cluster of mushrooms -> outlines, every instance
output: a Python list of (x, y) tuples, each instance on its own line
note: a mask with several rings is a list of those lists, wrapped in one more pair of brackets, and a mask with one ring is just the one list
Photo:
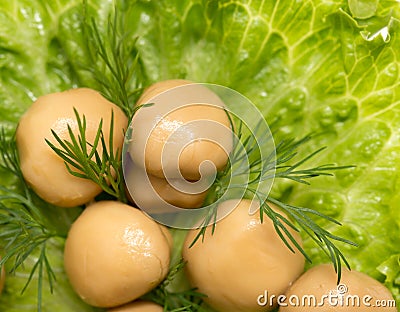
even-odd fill
[[(141, 297), (159, 285), (167, 276), (170, 266), (173, 240), (168, 228), (152, 219), (132, 202), (128, 204), (117, 201), (95, 201), (95, 197), (101, 193), (101, 188), (92, 181), (74, 176), (69, 173), (62, 159), (50, 148), (45, 139), (58, 146), (52, 134), (51, 129), (62, 139), (69, 139), (68, 125), (75, 134), (79, 133), (74, 109), (86, 117), (87, 124), (86, 139), (89, 143), (94, 140), (100, 120), (103, 120), (103, 132), (107, 143), (112, 133), (113, 150), (122, 149), (129, 120), (120, 108), (106, 99), (96, 91), (84, 87), (39, 97), (22, 117), (19, 124), (16, 137), (21, 167), (25, 180), (40, 197), (51, 204), (63, 207), (87, 206), (72, 225), (65, 243), (64, 258), (65, 271), (72, 286), (81, 299), (90, 305), (113, 311), (163, 311), (163, 307), (152, 302), (142, 301)], [(211, 230), (206, 231), (205, 237), (190, 246), (197, 233), (196, 229), (188, 230), (186, 239), (182, 248), (182, 256), (185, 262), (185, 273), (192, 286), (205, 295), (204, 300), (214, 310), (224, 312), (270, 311), (278, 307), (276, 300), (271, 304), (260, 305), (259, 297), (268, 291), (269, 296), (312, 294), (322, 295), (336, 288), (337, 277), (331, 265), (319, 265), (303, 273), (305, 261), (302, 253), (290, 251), (276, 232), (271, 220), (265, 217), (262, 223), (258, 212), (249, 215), (250, 199), (223, 201), (218, 209), (224, 210), (236, 206), (230, 214), (218, 222), (213, 235)], [(148, 139), (148, 150), (144, 150), (143, 168), (157, 192), (165, 201), (183, 208), (196, 208), (202, 205), (207, 192), (197, 194), (186, 194), (170, 187), (160, 161), (166, 138), (179, 126), (191, 120), (207, 118), (230, 127), (229, 119), (223, 109), (193, 106), (180, 109), (160, 118)], [(210, 141), (195, 141), (184, 149), (179, 160), (179, 169), (184, 178), (191, 182), (199, 179), (199, 164), (205, 160), (212, 161), (219, 171), (228, 161), (228, 154)], [(346, 284), (352, 294), (368, 294), (378, 299), (392, 299), (390, 292), (379, 282), (359, 272), (345, 270), (341, 282)], [(145, 90), (137, 105), (147, 104), (158, 94), (174, 87), (191, 83), (183, 80), (170, 80), (157, 83)], [(328, 306), (306, 307), (288, 305), (279, 309), (283, 311), (364, 311), (362, 307), (332, 307)], [(133, 135), (140, 135), (141, 125), (152, 121), (139, 119), (141, 115), (137, 112), (132, 119)], [(302, 238), (292, 229), (288, 229), (300, 244)], [(114, 128), (111, 134), (108, 126), (113, 114)], [(134, 157), (140, 153), (133, 145), (131, 153)], [(379, 309), (379, 311), (396, 311), (396, 308)], [(378, 311), (377, 307), (367, 311)], [(135, 186), (140, 192), (140, 185)]]

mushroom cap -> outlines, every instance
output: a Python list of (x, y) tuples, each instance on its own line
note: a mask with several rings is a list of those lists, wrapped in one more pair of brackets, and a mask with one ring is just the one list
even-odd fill
[(105, 142), (109, 142), (111, 116), (113, 111), (114, 117), (113, 146), (114, 152), (117, 148), (121, 150), (124, 138), (124, 131), (127, 127), (128, 121), (122, 110), (114, 104), (107, 100), (96, 91), (85, 88), (80, 88), (41, 96), (35, 101), (21, 118), (16, 133), (16, 138), (22, 173), (27, 182), (41, 198), (52, 204), (64, 207), (71, 207), (84, 204), (88, 202), (101, 192), (100, 186), (89, 180), (73, 176), (68, 171), (64, 162), (48, 145), (45, 141), (46, 138), (56, 146), (60, 146), (52, 135), (51, 129), (63, 140), (70, 141), (68, 130), (68, 124), (76, 137), (78, 134), (78, 124), (73, 109), (76, 109), (80, 117), (85, 116), (87, 125), (86, 132), (86, 141), (93, 144), (101, 118), (103, 122), (103, 130)]
[(202, 192), (196, 194), (186, 193), (175, 188), (165, 179), (160, 178), (153, 176), (149, 176), (149, 180), (152, 186), (158, 195), (164, 200), (168, 203), (181, 208), (199, 208), (203, 203), (207, 195), (207, 191)]
[[(249, 210), (252, 204), (250, 200), (241, 200), (236, 208), (228, 215), (217, 223), (213, 235), (211, 229), (207, 229), (204, 240), (198, 240), (193, 246), (188, 248), (197, 234), (197, 230), (191, 230), (186, 237), (183, 249), (183, 257), (187, 261), (186, 270), (188, 278), (192, 285), (207, 296), (204, 300), (212, 307), (219, 311), (241, 311), (246, 312), (269, 310), (257, 304), (257, 297), (267, 289), (272, 294), (278, 295), (283, 294), (293, 281), (302, 273), (304, 266), (304, 257), (299, 251), (291, 252), (276, 232), (270, 219), (266, 217), (261, 224), (258, 211), (250, 215)], [(220, 204), (219, 209), (223, 210), (234, 206), (237, 200), (230, 200)], [(301, 243), (298, 233), (288, 228), (297, 241)]]
[[(219, 97), (211, 90), (200, 84), (195, 84), (185, 80), (168, 80), (157, 83), (144, 92), (137, 105), (152, 103), (152, 106), (139, 109), (134, 116), (131, 123), (132, 131), (131, 143), (129, 149), (130, 154), (134, 162), (145, 169), (149, 174), (162, 178), (166, 176), (170, 178), (182, 178), (194, 181), (200, 179), (202, 175), (210, 175), (219, 170), (223, 169), (227, 163), (229, 154), (232, 148), (233, 142), (230, 120), (225, 110), (225, 105)], [(215, 166), (204, 167), (200, 171), (200, 166), (204, 161), (208, 161)]]
[[(396, 307), (375, 306), (375, 300), (386, 300), (385, 302), (389, 302), (388, 300), (393, 300), (391, 293), (384, 285), (366, 274), (353, 270), (351, 271), (343, 267), (339, 286), (337, 283), (337, 275), (332, 264), (320, 264), (308, 270), (297, 280), (291, 286), (285, 294), (286, 298), (291, 298), (292, 303), (288, 300), (285, 301), (285, 306), (281, 306), (280, 312), (332, 312), (336, 311), (351, 312), (360, 312), (369, 311), (373, 312), (388, 311), (397, 312)], [(369, 300), (370, 307), (363, 304), (363, 298)], [(340, 294), (343, 294), (343, 306), (340, 300)], [(330, 291), (332, 295), (331, 299), (323, 296), (329, 296)]]
[(146, 88), (138, 100), (136, 105), (141, 105), (150, 103), (152, 98), (153, 98), (159, 94), (170, 89), (187, 84), (192, 84), (193, 82), (189, 80), (181, 79), (168, 79), (170, 80), (166, 80), (153, 83), (153, 84)]
[(97, 307), (115, 307), (132, 301), (143, 295), (158, 285), (165, 277), (168, 272), (170, 259), (170, 243), (169, 232), (162, 230), (158, 223), (148, 217), (140, 210), (116, 201), (102, 201), (88, 206), (73, 224), (68, 234), (65, 246), (64, 255), (65, 270), (72, 286), (79, 296), (87, 303)]
[[(193, 187), (190, 192), (186, 192), (188, 181), (179, 179), (177, 180), (160, 178), (149, 174), (142, 168), (130, 162), (129, 166), (125, 166), (124, 176), (127, 189), (128, 189), (130, 197), (130, 201), (134, 202), (141, 208), (148, 212), (153, 211), (161, 211), (163, 206), (167, 203), (176, 207), (185, 208), (197, 208), (201, 206), (207, 195), (207, 191), (197, 192), (198, 187)], [(185, 184), (186, 188), (181, 190), (173, 185), (171, 184), (181, 182), (182, 180)]]

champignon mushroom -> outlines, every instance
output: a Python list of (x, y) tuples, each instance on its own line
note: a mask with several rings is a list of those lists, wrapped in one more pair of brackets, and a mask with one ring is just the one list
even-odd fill
[[(161, 210), (162, 206), (167, 203), (176, 207), (185, 208), (197, 208), (201, 206), (205, 199), (208, 191), (196, 192), (197, 187), (193, 187), (189, 193), (184, 190), (180, 190), (172, 185), (171, 182), (174, 183), (173, 179), (168, 181), (168, 180), (148, 174), (145, 170), (133, 164), (124, 169), (124, 173), (125, 183), (129, 192), (130, 200), (147, 212), (151, 210)], [(183, 180), (184, 183), (190, 187), (190, 182)], [(179, 183), (181, 180), (177, 180)]]
[(152, 176), (149, 176), (149, 180), (152, 186), (159, 196), (168, 203), (181, 208), (197, 208), (201, 206), (204, 201), (206, 197), (207, 193), (206, 191), (196, 194), (186, 193), (175, 188), (168, 181), (164, 179)]
[(119, 107), (107, 100), (96, 91), (85, 88), (81, 88), (40, 96), (30, 107), (21, 118), (16, 133), (16, 138), (22, 173), (27, 182), (41, 198), (52, 204), (64, 207), (71, 207), (84, 204), (88, 202), (101, 192), (101, 188), (92, 181), (74, 176), (69, 173), (63, 161), (48, 145), (45, 141), (46, 139), (59, 146), (52, 134), (51, 129), (62, 139), (69, 140), (68, 125), (74, 134), (78, 135), (78, 125), (73, 109), (75, 108), (80, 116), (84, 115), (87, 123), (86, 136), (87, 143), (93, 143), (101, 118), (103, 122), (103, 130), (105, 142), (109, 142), (111, 116), (113, 112), (114, 118), (113, 145), (114, 151), (122, 148), (124, 137), (124, 130), (127, 126), (127, 118)]
[[(219, 97), (211, 90), (200, 84), (195, 84), (185, 80), (169, 80), (156, 83), (145, 92), (137, 104), (138, 106), (148, 103), (153, 103), (148, 107), (142, 107), (136, 113), (131, 121), (132, 133), (131, 142), (129, 146), (129, 152), (134, 162), (145, 169), (149, 174), (162, 178), (178, 178), (182, 177), (187, 180), (195, 181), (200, 179), (202, 175), (207, 176), (223, 168), (227, 163), (229, 154), (232, 148), (232, 137), (230, 120), (225, 109), (225, 105)], [(201, 168), (202, 164), (207, 161), (212, 165)]]
[(115, 307), (133, 301), (157, 286), (165, 277), (169, 269), (170, 255), (170, 243), (171, 239), (166, 237), (170, 233), (164, 230), (155, 222), (138, 209), (116, 201), (101, 201), (88, 206), (73, 224), (68, 234), (65, 245), (64, 258), (65, 271), (73, 288), (82, 299), (89, 304), (98, 307)]
[(291, 286), (285, 294), (284, 301), (282, 298), (280, 312), (321, 312), (345, 311), (347, 312), (366, 311), (375, 312), (388, 311), (397, 312), (392, 295), (384, 285), (366, 274), (353, 270), (351, 271), (346, 268), (342, 268), (342, 276), (339, 284), (337, 284), (337, 276), (332, 264), (320, 264), (308, 270), (297, 280)]
[(146, 88), (140, 97), (137, 102), (137, 105), (141, 105), (146, 104), (151, 102), (151, 99), (158, 95), (175, 87), (181, 86), (187, 84), (192, 84), (193, 82), (188, 80), (182, 79), (170, 79), (168, 80), (160, 81), (153, 84)]
[[(257, 302), (257, 298), (266, 289), (272, 294), (278, 295), (283, 294), (293, 281), (302, 273), (304, 265), (304, 256), (297, 250), (294, 254), (284, 243), (275, 230), (272, 221), (266, 217), (261, 223), (258, 211), (249, 215), (249, 209), (252, 205), (251, 200), (228, 200), (219, 205), (218, 209), (222, 210), (231, 209), (237, 205), (231, 213), (217, 223), (213, 235), (211, 229), (207, 229), (204, 240), (200, 239), (193, 246), (189, 247), (197, 234), (197, 230), (191, 230), (186, 237), (183, 249), (183, 257), (187, 261), (186, 270), (187, 276), (193, 287), (197, 288), (199, 292), (207, 295), (204, 299), (212, 308), (222, 312), (229, 311), (236, 312), (271, 311), (274, 307), (261, 307)], [(300, 236), (292, 228), (287, 229), (296, 239), (301, 244)]]

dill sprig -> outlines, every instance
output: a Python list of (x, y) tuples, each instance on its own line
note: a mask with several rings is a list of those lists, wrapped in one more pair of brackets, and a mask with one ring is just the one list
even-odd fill
[(93, 142), (88, 142), (86, 136), (87, 123), (84, 114), (82, 118), (74, 107), (74, 113), (76, 118), (79, 134), (75, 135), (69, 124), (68, 126), (69, 139), (62, 139), (54, 130), (50, 130), (59, 145), (59, 147), (45, 138), (47, 143), (58, 156), (62, 158), (69, 173), (76, 177), (90, 180), (97, 184), (107, 193), (122, 202), (127, 202), (123, 179), (121, 152), (120, 148), (114, 150), (113, 140), (114, 126), (114, 116), (112, 113), (109, 129), (109, 140), (106, 141), (103, 131), (103, 119), (99, 123), (95, 137)]
[(139, 53), (136, 47), (137, 37), (133, 35), (129, 27), (130, 23), (125, 18), (126, 14), (119, 14), (119, 7), (115, 5), (109, 15), (103, 32), (94, 18), (90, 16), (87, 0), (83, 0), (83, 12), (81, 22), (81, 27), (86, 49), (85, 54), (89, 60), (89, 64), (81, 64), (83, 69), (91, 74), (92, 78), (97, 82), (99, 90), (106, 98), (117, 105), (123, 110), (127, 117), (132, 118), (134, 111), (134, 104), (142, 88), (142, 84), (145, 79), (140, 60)]
[(4, 247), (4, 255), (0, 262), (0, 267), (10, 260), (13, 263), (9, 272), (14, 273), (21, 267), (28, 257), (39, 251), (39, 255), (32, 268), (28, 278), (21, 292), (24, 293), (37, 271), (38, 280), (37, 284), (38, 294), (37, 309), (41, 312), (42, 300), (42, 295), (44, 280), (46, 278), (52, 293), (53, 287), (56, 277), (48, 259), (46, 251), (47, 242), (58, 235), (48, 230), (41, 217), (35, 211), (39, 210), (30, 202), (25, 198), (1, 186), (0, 191), (4, 194), (0, 196), (0, 225), (3, 229), (0, 233), (0, 239), (7, 244)]
[(23, 180), (22, 171), (21, 173), (20, 167), (18, 153), (16, 145), (15, 134), (10, 137), (7, 135), (5, 129), (2, 127), (0, 130), (0, 151), (1, 149), (0, 158), (0, 166), (3, 170), (8, 172), (15, 176), (20, 180)]
[(191, 312), (199, 312), (206, 311), (202, 306), (203, 299), (205, 295), (196, 291), (197, 290), (193, 288), (181, 291), (174, 291), (170, 290), (170, 286), (172, 282), (176, 279), (180, 272), (183, 270), (186, 263), (182, 258), (179, 262), (171, 267), (167, 276), (163, 282), (150, 292), (142, 297), (143, 299), (152, 301), (164, 307), (164, 311), (173, 312), (178, 312), (182, 311)]
[(47, 245), (49, 240), (60, 235), (47, 227), (47, 219), (35, 202), (36, 196), (28, 186), (24, 182), (22, 173), (20, 169), (18, 153), (16, 147), (15, 134), (8, 138), (3, 127), (0, 131), (0, 152), (1, 158), (0, 167), (4, 170), (14, 175), (21, 184), (22, 191), (21, 193), (16, 190), (0, 186), (0, 241), (4, 244), (0, 266), (1, 267), (7, 263), (11, 263), (9, 273), (15, 273), (33, 253), (37, 255), (29, 276), (21, 292), (23, 294), (32, 281), (33, 277), (37, 274), (37, 311), (42, 311), (42, 294), (45, 280), (46, 280), (52, 293), (56, 277), (47, 256)]
[[(86, 0), (84, 0), (81, 21), (81, 27), (85, 45), (85, 54), (89, 60), (89, 64), (81, 64), (83, 70), (89, 72), (92, 78), (97, 82), (99, 91), (109, 100), (119, 106), (130, 120), (138, 109), (149, 104), (138, 106), (134, 105), (141, 90), (141, 86), (145, 80), (136, 44), (137, 38), (131, 32), (129, 28), (129, 22), (125, 20), (125, 14), (120, 14), (118, 5), (113, 6), (107, 20), (103, 32), (93, 16), (90, 15), (90, 8)], [(87, 142), (85, 134), (86, 130), (86, 116), (80, 117), (78, 112), (74, 110), (78, 125), (78, 135), (74, 134), (68, 125), (69, 140), (63, 140), (52, 130), (52, 134), (60, 146), (57, 146), (46, 139), (47, 144), (63, 159), (70, 174), (82, 178), (91, 180), (100, 186), (103, 191), (122, 202), (127, 201), (123, 180), (121, 150), (113, 150), (113, 118), (111, 122), (109, 143), (105, 141), (102, 129), (103, 121), (99, 124), (94, 142)]]
[[(334, 219), (313, 209), (295, 206), (286, 204), (278, 200), (269, 197), (268, 200), (261, 205), (260, 214), (261, 219), (264, 214), (273, 220), (275, 229), (280, 237), (291, 251), (295, 252), (288, 240), (287, 241), (286, 236), (298, 251), (299, 250), (310, 263), (311, 259), (301, 246), (297, 242), (287, 229), (287, 225), (299, 233), (299, 226), (303, 232), (313, 240), (328, 257), (334, 266), (334, 268), (337, 273), (337, 282), (340, 283), (342, 263), (346, 265), (346, 267), (350, 269), (350, 265), (341, 251), (335, 244), (335, 242), (340, 242), (354, 246), (358, 246), (354, 242), (333, 234), (318, 225), (310, 216), (315, 216), (327, 220), (337, 225), (341, 225), (341, 223)], [(269, 203), (276, 205), (278, 207), (294, 220), (298, 227), (293, 223), (279, 213), (272, 209)]]
[[(298, 155), (298, 149), (303, 145), (312, 139), (312, 135), (308, 135), (297, 141), (293, 139), (282, 140), (276, 148), (276, 152), (277, 156), (275, 169), (274, 178), (282, 178), (305, 184), (311, 184), (306, 180), (320, 176), (333, 176), (332, 171), (348, 169), (355, 167), (353, 166), (338, 166), (334, 164), (326, 164), (305, 169), (301, 169), (301, 166), (326, 149), (326, 147), (322, 147), (312, 152), (294, 164), (286, 165), (285, 164), (292, 160), (296, 156)], [(272, 178), (272, 176), (266, 175), (261, 178), (264, 180)]]
[[(338, 166), (334, 164), (327, 164), (303, 168), (307, 162), (323, 151), (325, 147), (320, 148), (297, 161), (292, 163), (299, 153), (299, 149), (313, 137), (308, 135), (299, 140), (291, 139), (284, 140), (275, 146), (275, 150), (271, 151), (266, 155), (262, 155), (261, 149), (269, 150), (268, 146), (272, 139), (272, 134), (256, 136), (261, 128), (260, 123), (255, 127), (254, 131), (244, 128), (242, 122), (238, 120), (238, 126), (234, 128), (238, 139), (230, 156), (229, 163), (223, 171), (218, 173), (211, 191), (213, 195), (209, 201), (215, 202), (230, 190), (241, 190), (245, 198), (253, 198), (259, 201), (260, 222), (263, 222), (265, 216), (271, 220), (278, 235), (289, 249), (293, 252), (297, 250), (303, 254), (307, 261), (311, 262), (311, 258), (291, 233), (289, 227), (297, 232), (302, 231), (314, 241), (329, 258), (334, 266), (339, 282), (341, 277), (341, 267), (344, 263), (349, 269), (349, 264), (345, 257), (336, 244), (338, 242), (356, 246), (354, 242), (332, 234), (320, 226), (314, 219), (325, 220), (340, 227), (341, 223), (331, 217), (310, 208), (296, 206), (287, 204), (273, 197), (259, 186), (269, 180), (271, 184), (274, 179), (285, 179), (304, 184), (310, 184), (307, 180), (321, 176), (333, 176), (333, 171), (352, 168), (354, 166)], [(216, 231), (218, 208), (215, 204), (211, 204), (205, 213), (199, 227), (198, 232), (190, 246), (194, 245), (199, 239), (204, 240), (206, 231), (210, 229), (212, 234)], [(247, 176), (243, 183), (240, 179), (233, 183), (229, 179), (241, 176)], [(288, 215), (288, 218), (272, 208), (273, 204)]]

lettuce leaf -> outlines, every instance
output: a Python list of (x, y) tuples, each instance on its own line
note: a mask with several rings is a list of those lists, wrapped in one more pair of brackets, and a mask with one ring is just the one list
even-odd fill
[[(15, 128), (20, 116), (37, 97), (43, 94), (70, 88), (75, 84), (75, 76), (71, 70), (69, 61), (65, 56), (57, 37), (59, 16), (72, 5), (79, 1), (11, 1), (0, 0), (0, 126), (6, 129), (7, 133), (11, 134)], [(75, 294), (69, 284), (63, 270), (63, 241), (53, 240), (47, 243), (47, 252), (49, 259), (57, 278), (53, 294), (45, 281), (43, 297), (43, 311), (95, 311), (92, 307), (87, 306)], [(6, 286), (0, 298), (0, 310), (9, 312), (32, 311), (37, 310), (37, 290), (38, 282), (37, 273), (33, 277), (30, 285), (22, 295), (21, 293), (39, 254), (31, 255), (20, 269), (14, 274), (6, 274)], [(52, 224), (58, 224), (66, 229), (76, 217), (76, 213), (74, 209), (67, 211), (54, 207), (49, 215)], [(16, 180), (0, 170), (0, 180), (2, 185), (14, 188)], [(6, 268), (7, 272), (11, 267), (12, 263), (7, 263)], [(1, 247), (7, 242), (0, 242), (0, 256), (2, 251)]]
[[(144, 70), (143, 86), (162, 79), (183, 78), (228, 86), (244, 94), (257, 105), (269, 123), (275, 123), (276, 140), (313, 133), (315, 138), (304, 148), (304, 154), (324, 145), (326, 150), (313, 160), (317, 164), (333, 163), (357, 166), (353, 169), (335, 173), (335, 177), (319, 178), (309, 186), (296, 185), (282, 181), (276, 181), (273, 194), (292, 203), (316, 209), (340, 220), (344, 226), (328, 229), (356, 242), (359, 248), (342, 247), (353, 269), (364, 272), (386, 283), (400, 304), (399, 260), (400, 214), (400, 80), (399, 76), (400, 56), (399, 22), (400, 8), (397, 1), (386, 0), (376, 1), (323, 1), (315, 0), (261, 1), (171, 0), (149, 1), (118, 0), (117, 5), (133, 40), (138, 37), (136, 46), (140, 53), (140, 63)], [(0, 124), (11, 130), (15, 127), (19, 117), (38, 95), (77, 86), (97, 87), (97, 81), (81, 68), (92, 65), (85, 52), (85, 42), (79, 25), (82, 11), (81, 1), (0, 0)], [(17, 311), (24, 299), (31, 311), (35, 305), (35, 295), (27, 292), (23, 297), (15, 296), (14, 282), (23, 280), (23, 276), (9, 277), (0, 305), (2, 311)], [(45, 302), (61, 302), (60, 311), (75, 311), (79, 301), (71, 293), (62, 272), (62, 263), (57, 262), (61, 274), (53, 295), (46, 293)], [(89, 1), (91, 11), (105, 33), (107, 17), (113, 4), (105, 0)], [(305, 240), (305, 246), (313, 259), (312, 265), (329, 260), (312, 242)], [(62, 247), (54, 246), (54, 258), (61, 257)], [(80, 306), (79, 311), (90, 311), (88, 307)], [(44, 311), (52, 311), (53, 306), (49, 306)]]

